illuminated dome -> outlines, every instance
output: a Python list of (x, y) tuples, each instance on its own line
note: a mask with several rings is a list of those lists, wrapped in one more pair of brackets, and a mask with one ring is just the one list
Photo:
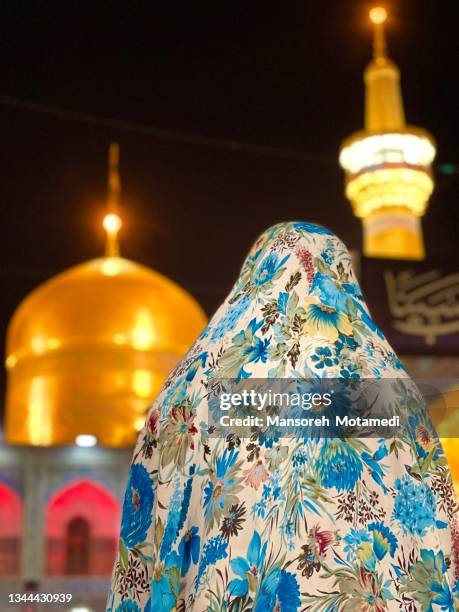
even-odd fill
[[(14, 444), (48, 445), (73, 444), (77, 438), (115, 447), (131, 444), (143, 423), (146, 409), (157, 393), (165, 377), (184, 354), (206, 323), (205, 315), (196, 301), (181, 287), (157, 272), (121, 257), (110, 255), (83, 263), (59, 274), (36, 289), (19, 305), (10, 323), (7, 338), (7, 359), (6, 440)], [(115, 243), (112, 234), (108, 249), (113, 252)]]

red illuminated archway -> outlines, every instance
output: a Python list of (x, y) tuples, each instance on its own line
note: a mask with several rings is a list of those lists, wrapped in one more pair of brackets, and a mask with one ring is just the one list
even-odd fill
[(20, 558), (20, 549), (23, 507), (21, 499), (13, 489), (5, 484), (0, 482), (0, 575), (2, 576), (19, 574)]
[[(79, 479), (60, 489), (52, 496), (47, 505), (46, 516), (47, 562), (46, 561), (47, 574), (62, 575), (71, 572), (95, 575), (109, 575), (111, 571), (119, 532), (120, 510), (118, 501), (110, 491), (92, 479)], [(74, 531), (77, 524), (80, 530), (78, 537)], [(87, 556), (87, 560), (83, 563), (81, 559)], [(85, 532), (82, 525), (86, 525)], [(83, 531), (87, 534), (83, 538)]]

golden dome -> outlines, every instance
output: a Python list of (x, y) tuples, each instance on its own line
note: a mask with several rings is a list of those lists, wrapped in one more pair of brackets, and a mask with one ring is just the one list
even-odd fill
[(48, 446), (74, 444), (78, 435), (85, 441), (116, 447), (134, 443), (137, 431), (142, 427), (146, 411), (168, 373), (180, 359), (206, 324), (206, 317), (199, 305), (183, 288), (155, 271), (119, 256), (117, 234), (122, 224), (118, 214), (119, 178), (117, 174), (118, 146), (113, 144), (110, 149), (109, 206), (104, 226), (107, 231), (107, 255), (78, 265), (55, 276), (36, 289), (23, 300), (12, 317), (7, 334), (7, 380), (5, 436), (8, 443)]
[(32, 292), (18, 307), (10, 323), (7, 338), (7, 358), (8, 378), (6, 408), (6, 438), (9, 443), (41, 445), (73, 444), (78, 434), (93, 434), (101, 445), (120, 446), (132, 443), (146, 410), (167, 374), (184, 354), (206, 323), (205, 315), (196, 301), (183, 289), (159, 273), (121, 257), (104, 257), (78, 265), (54, 277)]

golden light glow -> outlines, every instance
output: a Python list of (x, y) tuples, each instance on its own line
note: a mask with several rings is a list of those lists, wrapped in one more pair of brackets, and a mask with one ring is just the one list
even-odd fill
[(10, 355), (6, 358), (5, 363), (6, 369), (13, 369), (17, 362), (17, 359), (15, 355)]
[(37, 334), (32, 338), (31, 343), (32, 348), (33, 352), (38, 354), (43, 353), (44, 353), (47, 347), (47, 340), (45, 336), (40, 334)]
[(386, 258), (395, 259), (407, 259), (420, 260), (425, 256), (419, 217), (414, 216), (412, 212), (406, 207), (385, 207), (377, 209), (363, 220), (364, 232), (364, 242), (363, 249), (366, 257), (380, 257), (382, 252)]
[(29, 443), (34, 446), (47, 446), (51, 444), (51, 435), (52, 435), (50, 414), (49, 387), (48, 381), (42, 376), (36, 376), (31, 379), (28, 404), (27, 425)]
[(145, 423), (145, 417), (139, 417), (135, 420), (134, 424), (134, 428), (136, 432), (140, 432), (142, 429)]
[(369, 15), (373, 25), (373, 58), (364, 70), (365, 98), (364, 129), (351, 135), (342, 143), (339, 158), (340, 164), (345, 171), (345, 194), (350, 201), (355, 215), (363, 220), (363, 249), (366, 256), (407, 259), (421, 259), (425, 256), (420, 217), (425, 213), (434, 184), (430, 167), (436, 153), (434, 141), (428, 132), (422, 129), (406, 125), (400, 85), (400, 71), (388, 55), (383, 23), (387, 20), (387, 10), (379, 5), (370, 10)]
[(356, 216), (360, 218), (365, 218), (378, 209), (385, 207), (401, 206), (411, 211), (415, 216), (419, 217), (423, 215), (426, 209), (428, 199), (432, 193), (434, 184), (430, 175), (423, 171), (405, 167), (395, 168), (384, 168), (361, 173), (348, 179), (345, 190), (346, 197), (350, 200)]
[(91, 434), (80, 434), (76, 436), (75, 441), (76, 446), (87, 448), (93, 447), (97, 445), (97, 437)]
[(387, 11), (382, 7), (377, 6), (379, 7), (373, 7), (369, 12), (369, 16), (371, 21), (375, 24), (381, 24), (385, 22), (387, 18)]
[(435, 157), (436, 151), (431, 139), (425, 136), (421, 136), (414, 133), (405, 132), (403, 133), (387, 133), (365, 136), (363, 133), (361, 138), (352, 140), (348, 145), (344, 145), (340, 152), (339, 159), (340, 165), (350, 174), (355, 174), (364, 169), (368, 169), (385, 164), (400, 164), (415, 165), (428, 168)]
[(459, 439), (455, 438), (441, 438), (441, 442), (447, 458), (449, 467), (450, 468), (456, 493), (459, 497)]
[(132, 330), (132, 335), (131, 333), (133, 347), (139, 350), (149, 350), (153, 345), (156, 337), (155, 328), (151, 312), (145, 308), (140, 308), (135, 315), (135, 324)]
[(101, 271), (106, 276), (115, 276), (120, 273), (121, 269), (121, 264), (118, 257), (108, 257), (103, 260)]
[(141, 398), (150, 398), (152, 394), (153, 388), (153, 373), (150, 371), (145, 369), (141, 370), (134, 370), (133, 377), (133, 388), (136, 395)]
[(9, 444), (58, 445), (74, 445), (78, 434), (96, 435), (99, 445), (115, 447), (134, 444), (136, 436), (134, 424), (145, 412), (166, 377), (205, 326), (206, 318), (196, 301), (183, 289), (157, 272), (120, 257), (94, 259), (59, 274), (39, 287), (19, 305), (9, 325), (6, 350), (8, 369), (6, 400), (5, 438)]
[(117, 234), (120, 230), (122, 226), (122, 221), (119, 215), (113, 213), (109, 213), (104, 217), (103, 222), (103, 226), (106, 231), (110, 234)]

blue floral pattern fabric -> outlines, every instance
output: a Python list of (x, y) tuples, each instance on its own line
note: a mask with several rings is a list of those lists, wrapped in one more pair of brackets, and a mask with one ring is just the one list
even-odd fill
[(301, 439), (289, 442), (264, 436), (212, 438), (207, 421), (208, 399), (218, 378), (408, 378), (400, 361), (371, 317), (352, 269), (349, 253), (341, 241), (327, 229), (310, 223), (294, 222), (276, 225), (262, 234), (248, 255), (234, 288), (180, 364), (172, 372), (151, 408), (136, 447), (125, 496), (120, 540), (107, 607), (110, 612), (130, 611), (261, 612), (312, 612), (453, 611), (458, 608), (459, 548), (458, 507), (446, 459), (428, 417), (413, 415), (409, 435), (395, 439)]

